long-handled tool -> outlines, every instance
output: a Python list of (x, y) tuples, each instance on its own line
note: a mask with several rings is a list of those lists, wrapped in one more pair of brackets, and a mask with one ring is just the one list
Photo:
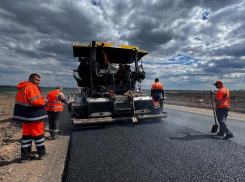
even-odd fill
[(213, 99), (212, 92), (211, 94), (212, 106), (214, 115), (215, 125), (214, 124), (211, 130), (211, 133), (213, 133), (217, 132), (218, 128), (216, 117), (216, 112), (215, 112)]

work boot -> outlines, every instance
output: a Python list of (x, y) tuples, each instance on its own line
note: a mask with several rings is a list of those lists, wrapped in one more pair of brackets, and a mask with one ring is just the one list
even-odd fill
[(53, 138), (53, 133), (55, 132), (51, 131), (50, 132), (50, 137)]
[(225, 133), (223, 131), (219, 131), (217, 134), (217, 136), (219, 136), (223, 137)]
[(53, 140), (59, 139), (58, 138), (58, 132), (54, 132), (53, 135)]
[(26, 158), (21, 158), (20, 163), (25, 163), (31, 160), (34, 160), (36, 158), (35, 155), (31, 155), (30, 157)]
[(227, 140), (230, 138), (233, 138), (235, 136), (231, 133), (229, 133), (222, 139)]
[(37, 159), (42, 160), (48, 156), (49, 154), (47, 151), (45, 154), (39, 155), (39, 158)]

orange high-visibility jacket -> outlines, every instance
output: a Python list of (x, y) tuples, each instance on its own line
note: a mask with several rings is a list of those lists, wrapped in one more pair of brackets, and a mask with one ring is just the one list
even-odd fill
[(118, 74), (119, 76), (123, 76), (124, 75), (124, 71), (125, 67), (123, 66), (119, 66)]
[(47, 119), (47, 114), (44, 108), (45, 104), (46, 106), (46, 102), (42, 97), (42, 95), (39, 86), (35, 85), (30, 82), (26, 81), (23, 81), (18, 84), (17, 88), (18, 90), (15, 103), (13, 120), (18, 121), (29, 123), (33, 123), (43, 121)]
[(221, 105), (220, 103), (219, 108), (228, 107), (230, 107), (230, 94), (228, 89), (224, 87), (221, 87), (217, 92), (216, 99), (221, 99)]
[(161, 94), (164, 95), (163, 90), (163, 85), (159, 82), (157, 82), (153, 84), (151, 88), (151, 96), (161, 96)]
[(48, 100), (46, 108), (45, 106), (46, 111), (63, 111), (63, 103), (60, 101), (58, 101), (58, 94), (61, 92), (57, 90), (55, 90), (50, 92), (49, 92), (47, 96), (47, 100)]
[(106, 64), (108, 64), (108, 59), (106, 54), (103, 50), (102, 52), (104, 60), (104, 64), (108, 65)]

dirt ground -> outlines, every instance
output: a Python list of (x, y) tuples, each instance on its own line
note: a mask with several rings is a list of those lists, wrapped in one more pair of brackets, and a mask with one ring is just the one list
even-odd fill
[[(49, 153), (49, 156), (43, 160), (36, 160), (30, 161), (24, 164), (19, 163), (20, 159), (21, 140), (22, 134), (22, 128), (20, 122), (14, 122), (12, 119), (15, 100), (15, 94), (6, 94), (0, 92), (0, 181), (12, 182), (16, 181), (20, 182), (39, 181), (41, 182), (46, 181), (61, 181), (65, 164), (68, 147), (70, 136), (70, 134), (62, 135), (59, 136), (58, 140), (51, 140), (48, 131), (48, 122), (45, 123), (45, 143), (46, 149)], [(35, 147), (33, 142), (32, 150), (34, 155), (38, 157)]]
[[(34, 160), (24, 164), (19, 164), (20, 156), (21, 138), (22, 134), (21, 123), (12, 121), (15, 98), (14, 94), (0, 93), (0, 181), (61, 181), (62, 176), (62, 172), (64, 168), (65, 159), (69, 141), (69, 137), (65, 136), (56, 141), (51, 140), (47, 139), (49, 138), (48, 132), (45, 133), (45, 145), (51, 155), (47, 157), (48, 158), (41, 161)], [(196, 108), (204, 108), (208, 110), (208, 112), (212, 113), (212, 106), (209, 92), (205, 93), (193, 93), (189, 92), (183, 93), (166, 92), (165, 99), (164, 103), (166, 107), (177, 109), (184, 108), (189, 108), (195, 112), (198, 112)], [(231, 92), (231, 111), (238, 112), (243, 116), (245, 112), (245, 101), (244, 103), (245, 96), (244, 92)], [(47, 178), (47, 173), (49, 176), (53, 163), (60, 163), (59, 170), (55, 172), (53, 170), (52, 173), (56, 173), (56, 176), (52, 178)], [(58, 156), (57, 149), (60, 145), (61, 142), (64, 146), (63, 147), (64, 152)], [(54, 161), (55, 156), (58, 161)], [(49, 130), (46, 126), (45, 131)], [(206, 110), (204, 113), (207, 114)], [(35, 151), (35, 147), (33, 150)]]
[[(207, 91), (208, 92), (198, 93), (189, 91), (185, 93), (170, 92), (166, 92), (165, 96), (166, 98), (167, 99), (163, 102), (166, 104), (176, 105), (194, 107), (201, 108), (205, 108), (212, 109), (212, 102), (210, 93)], [(245, 113), (245, 92), (240, 91), (236, 91), (232, 92), (231, 90), (230, 95), (231, 95), (230, 102), (231, 108), (230, 106), (230, 111)]]

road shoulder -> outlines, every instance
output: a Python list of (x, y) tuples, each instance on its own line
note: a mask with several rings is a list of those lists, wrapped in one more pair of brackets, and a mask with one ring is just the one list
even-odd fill
[[(166, 108), (178, 110), (190, 112), (201, 114), (212, 115), (213, 117), (213, 111), (212, 109), (200, 108), (194, 107), (182, 106), (176, 105), (164, 104), (164, 108)], [(245, 114), (236, 112), (230, 111), (228, 116), (228, 120), (230, 117), (230, 119), (234, 119), (241, 120), (245, 121)]]

